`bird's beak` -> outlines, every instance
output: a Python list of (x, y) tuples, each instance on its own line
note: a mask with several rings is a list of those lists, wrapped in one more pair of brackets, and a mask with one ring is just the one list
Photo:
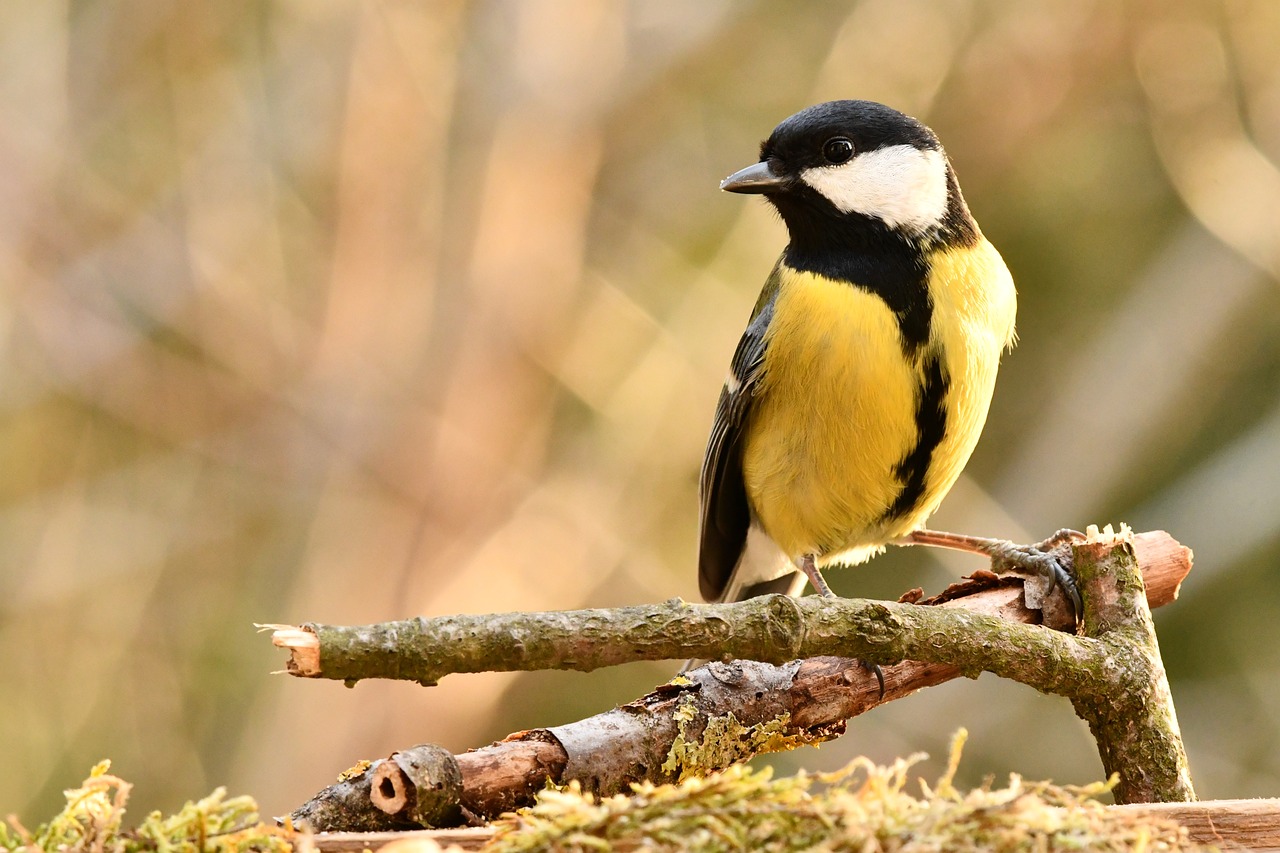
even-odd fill
[(786, 180), (772, 171), (767, 161), (762, 161), (735, 172), (720, 183), (720, 190), (731, 192), (759, 194), (772, 192), (781, 189)]

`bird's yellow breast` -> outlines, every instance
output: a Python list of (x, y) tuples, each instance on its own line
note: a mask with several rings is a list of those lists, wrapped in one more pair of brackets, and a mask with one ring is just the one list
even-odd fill
[[(807, 553), (828, 558), (844, 552), (855, 560), (922, 524), (957, 478), (977, 441), (991, 398), (999, 355), (1012, 336), (1014, 305), (1013, 284), (997, 252), (983, 239), (977, 246), (940, 252), (931, 258), (928, 284), (932, 305), (929, 341), (908, 355), (894, 314), (881, 297), (855, 285), (783, 267), (768, 331), (761, 378), (745, 430), (742, 461), (747, 497), (763, 530), (793, 559)], [(931, 456), (921, 495), (907, 514), (886, 516), (903, 487), (899, 466), (918, 442), (917, 411), (927, 355), (940, 357), (946, 383), (946, 430)]]

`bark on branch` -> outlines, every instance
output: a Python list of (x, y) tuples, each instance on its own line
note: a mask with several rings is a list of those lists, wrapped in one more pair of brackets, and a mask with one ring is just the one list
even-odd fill
[[(460, 813), (485, 818), (529, 802), (547, 779), (562, 784), (573, 778), (602, 793), (617, 792), (638, 780), (667, 781), (774, 750), (836, 737), (849, 717), (932, 684), (988, 670), (1070, 698), (1098, 735), (1105, 768), (1121, 773), (1120, 802), (1193, 798), (1146, 607), (1171, 602), (1190, 567), (1190, 551), (1158, 531), (1134, 536), (1133, 544), (1076, 546), (1086, 607), (1085, 638), (1039, 627), (1069, 628), (1059, 609), (1027, 610), (1019, 586), (986, 574), (929, 602), (938, 607), (859, 601), (765, 599), (738, 605), (696, 606), (681, 603), (606, 611), (448, 618), (351, 629), (312, 626), (277, 633), (294, 652), (298, 637), (306, 642), (290, 664), (296, 675), (350, 679), (392, 674), (430, 683), (448, 672), (555, 667), (583, 669), (631, 660), (729, 654), (791, 662), (780, 665), (744, 660), (703, 667), (627, 705), (567, 726), (516, 733), (500, 743), (454, 757), (461, 780)], [(346, 783), (343, 793), (328, 788), (292, 816), (319, 829), (366, 827), (381, 820), (366, 793), (371, 786)], [(907, 660), (885, 667), (885, 696), (854, 655), (875, 661)], [(1122, 727), (1136, 713), (1144, 727), (1161, 726), (1161, 734), (1136, 738)], [(1161, 747), (1174, 758), (1152, 776), (1141, 762)], [(412, 637), (407, 655), (390, 653), (386, 644), (394, 637)], [(575, 620), (592, 642), (584, 644), (564, 628)], [(1106, 681), (1121, 660), (1123, 683)], [(1080, 699), (1084, 683), (1087, 695), (1109, 697), (1104, 701)], [(533, 636), (545, 626), (553, 640)], [(1168, 707), (1152, 716), (1151, 705)], [(424, 636), (442, 644), (431, 649)]]
[[(342, 680), (350, 685), (366, 677), (411, 680), (428, 686), (453, 673), (563, 669), (582, 671), (642, 660), (747, 659), (779, 664), (800, 657), (840, 655), (882, 664), (906, 659), (955, 665), (970, 675), (985, 669), (1053, 693), (1060, 674), (1042, 672), (1029, 655), (1007, 655), (1010, 649), (1026, 649), (1055, 659), (1074, 653), (1064, 637), (1007, 623), (1011, 621), (1067, 628), (1063, 607), (1031, 611), (1011, 602), (1020, 598), (1021, 586), (1014, 586), (993, 615), (968, 601), (955, 608), (933, 609), (900, 602), (771, 595), (732, 604), (694, 604), (681, 601), (608, 609), (425, 617), (361, 626), (274, 626), (273, 643), (291, 652), (286, 671), (296, 676)], [(1170, 585), (1158, 579), (1156, 593), (1176, 596), (1177, 585), (1190, 567), (1190, 552), (1162, 531), (1137, 535), (1134, 542), (1145, 571), (1182, 572)], [(1004, 612), (1002, 607), (1022, 608), (1022, 613)]]

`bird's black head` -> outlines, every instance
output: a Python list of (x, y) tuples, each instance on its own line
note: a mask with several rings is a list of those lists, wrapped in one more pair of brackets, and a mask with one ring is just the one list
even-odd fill
[(947, 158), (935, 134), (919, 121), (878, 103), (844, 99), (810, 107), (781, 122), (762, 146), (759, 162), (728, 177), (720, 186), (727, 191), (764, 194), (786, 222), (794, 248), (822, 248), (887, 240), (913, 243), (968, 242), (977, 233)]

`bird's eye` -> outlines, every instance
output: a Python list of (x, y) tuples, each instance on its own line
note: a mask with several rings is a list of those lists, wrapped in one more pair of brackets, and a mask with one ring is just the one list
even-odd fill
[(850, 139), (843, 137), (836, 137), (827, 141), (823, 147), (823, 155), (830, 164), (841, 164), (847, 162), (855, 152), (854, 144)]

